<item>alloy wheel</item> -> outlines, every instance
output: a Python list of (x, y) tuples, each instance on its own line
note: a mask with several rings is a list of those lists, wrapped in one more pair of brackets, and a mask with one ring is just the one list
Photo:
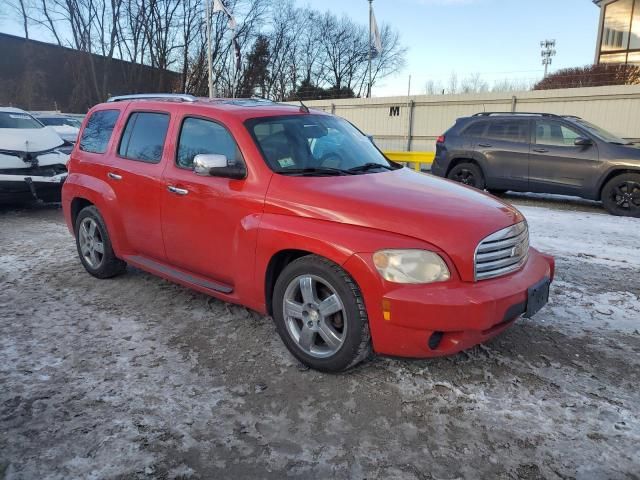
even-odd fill
[(611, 192), (611, 197), (618, 207), (622, 209), (637, 213), (640, 212), (640, 183), (632, 181), (626, 181), (615, 186)]
[(337, 292), (326, 280), (314, 275), (302, 275), (293, 279), (288, 285), (285, 291), (282, 308), (287, 332), (303, 352), (316, 358), (325, 358), (333, 356), (342, 346), (346, 338), (348, 324), (345, 307)]
[(455, 180), (460, 183), (470, 186), (475, 187), (476, 185), (476, 181), (474, 173), (467, 169), (460, 169), (455, 175)]
[(85, 261), (91, 268), (96, 269), (100, 267), (104, 257), (104, 242), (101, 234), (96, 222), (93, 218), (85, 218), (82, 222), (79, 229), (79, 241), (81, 253)]

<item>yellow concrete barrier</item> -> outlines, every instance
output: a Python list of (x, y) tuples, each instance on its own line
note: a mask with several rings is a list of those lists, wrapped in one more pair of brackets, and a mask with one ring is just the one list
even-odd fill
[(384, 154), (391, 160), (401, 163), (413, 164), (414, 169), (419, 172), (422, 170), (422, 166), (430, 166), (433, 162), (435, 156), (435, 152), (418, 152), (410, 151), (412, 152), (400, 151), (385, 151)]

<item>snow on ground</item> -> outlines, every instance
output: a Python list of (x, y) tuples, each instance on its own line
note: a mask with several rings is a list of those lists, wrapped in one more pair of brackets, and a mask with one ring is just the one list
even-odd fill
[(564, 257), (578, 256), (587, 259), (593, 263), (616, 267), (616, 266), (640, 268), (640, 220), (635, 218), (617, 217), (602, 213), (594, 213), (578, 211), (555, 210), (548, 208), (517, 206), (525, 216), (529, 224), (533, 246), (550, 253)]
[(640, 406), (639, 258), (640, 220), (616, 218), (594, 212), (560, 211), (553, 202), (536, 200), (539, 206), (519, 206), (530, 222), (532, 244), (557, 256), (557, 276), (550, 304), (531, 320), (521, 320), (496, 340), (451, 358), (420, 361), (376, 358), (344, 375), (326, 375), (299, 367), (281, 344), (271, 321), (246, 310), (220, 302), (133, 269), (115, 280), (99, 281), (85, 274), (77, 259), (74, 245), (57, 209), (0, 212), (0, 479), (143, 478), (367, 478), (438, 479), (477, 478), (514, 479), (635, 479), (640, 471)]
[[(530, 229), (532, 245), (540, 250), (551, 254), (559, 259), (559, 280), (555, 283), (550, 308), (561, 322), (559, 328), (566, 332), (582, 334), (597, 329), (617, 330), (632, 333), (640, 330), (640, 289), (636, 281), (640, 267), (640, 219), (611, 216), (605, 213), (592, 213), (576, 211), (562, 211), (539, 207), (517, 206), (527, 219)], [(578, 281), (565, 281), (564, 268), (581, 268), (582, 263), (589, 263), (591, 274), (589, 278), (579, 277)], [(606, 277), (611, 270), (620, 272), (620, 282), (610, 286)], [(576, 260), (565, 266), (566, 259)]]

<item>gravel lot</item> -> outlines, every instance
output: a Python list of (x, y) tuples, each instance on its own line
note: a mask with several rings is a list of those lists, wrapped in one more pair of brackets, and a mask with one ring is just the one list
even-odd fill
[(533, 244), (557, 256), (558, 273), (550, 304), (534, 320), (522, 320), (496, 341), (451, 358), (422, 361), (377, 358), (346, 374), (333, 376), (306, 370), (293, 361), (277, 336), (271, 320), (132, 269), (119, 278), (99, 282), (84, 272), (77, 258), (74, 244), (57, 207), (0, 211), (0, 479), (132, 478), (353, 478), (452, 479), (459, 478), (640, 479), (640, 219), (613, 218), (587, 202), (504, 196), (521, 207), (530, 222)]

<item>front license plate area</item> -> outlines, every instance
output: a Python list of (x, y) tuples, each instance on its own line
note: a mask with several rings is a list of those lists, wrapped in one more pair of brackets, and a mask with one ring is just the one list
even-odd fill
[(546, 278), (528, 289), (527, 308), (524, 317), (531, 318), (548, 303), (550, 286), (550, 280)]

